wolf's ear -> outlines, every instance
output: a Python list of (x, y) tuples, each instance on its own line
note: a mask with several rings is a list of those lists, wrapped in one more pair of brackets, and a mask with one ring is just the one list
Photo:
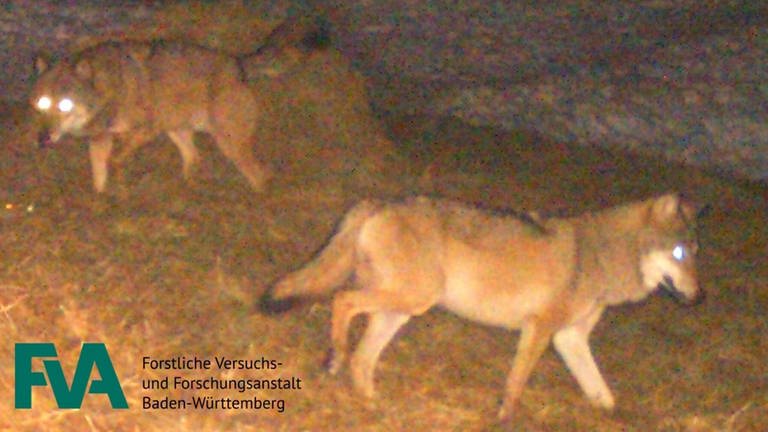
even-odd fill
[(681, 203), (680, 196), (676, 193), (669, 193), (654, 199), (651, 208), (651, 217), (655, 220), (661, 222), (669, 221), (677, 216), (680, 209)]
[(140, 65), (144, 65), (148, 58), (151, 56), (153, 48), (149, 45), (140, 45), (135, 47), (131, 47), (128, 53), (130, 59)]
[(47, 71), (50, 65), (50, 60), (47, 55), (42, 54), (38, 54), (34, 60), (35, 71), (38, 75), (42, 74)]
[(92, 80), (93, 76), (93, 69), (91, 64), (86, 60), (80, 60), (75, 66), (75, 72), (78, 77), (84, 80)]

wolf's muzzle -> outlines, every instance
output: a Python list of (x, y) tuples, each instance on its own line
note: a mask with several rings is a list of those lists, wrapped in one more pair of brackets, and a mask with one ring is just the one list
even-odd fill
[(693, 306), (702, 303), (705, 298), (704, 290), (698, 289), (694, 297), (690, 298), (680, 290), (675, 284), (673, 279), (669, 276), (665, 275), (662, 282), (658, 283), (662, 290), (671, 296), (680, 303), (689, 306)]

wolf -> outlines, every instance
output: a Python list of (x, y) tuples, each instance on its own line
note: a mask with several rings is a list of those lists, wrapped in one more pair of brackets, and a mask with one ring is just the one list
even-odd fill
[[(195, 132), (209, 133), (223, 154), (230, 160), (256, 191), (263, 191), (272, 174), (270, 167), (257, 159), (252, 148), (255, 138), (256, 126), (267, 102), (252, 84), (249, 76), (276, 78), (282, 72), (275, 72), (271, 65), (280, 64), (289, 68), (303, 61), (314, 50), (324, 50), (328, 45), (327, 29), (299, 18), (285, 21), (269, 35), (261, 48), (254, 53), (238, 56), (181, 41), (107, 41), (75, 53), (52, 64), (43, 57), (36, 59), (36, 76), (29, 102), (43, 117), (43, 126), (38, 135), (38, 144), (49, 145), (68, 135), (88, 141), (94, 190), (104, 192), (107, 184), (108, 168), (116, 142), (121, 144), (120, 152), (113, 158), (113, 163), (120, 164), (138, 148), (159, 135), (166, 134), (180, 151), (183, 177), (189, 179), (200, 157), (194, 143)], [(244, 63), (262, 65), (250, 71), (244, 70)]]
[(209, 133), (223, 154), (232, 161), (254, 189), (262, 191), (269, 176), (269, 169), (256, 159), (251, 148), (255, 123), (258, 119), (259, 107), (256, 97), (242, 79), (237, 59), (220, 52), (181, 42), (162, 41), (144, 42), (117, 41), (101, 43), (50, 65), (41, 58), (36, 62), (37, 78), (31, 96), (31, 103), (43, 116), (43, 127), (39, 135), (40, 143), (57, 143), (64, 135), (88, 140), (94, 190), (104, 193), (107, 182), (109, 161), (116, 140), (122, 144), (123, 152), (116, 161), (121, 162), (137, 148), (164, 132), (169, 137), (181, 154), (184, 178), (189, 178), (200, 157), (194, 143), (194, 134), (199, 131)]
[(684, 304), (696, 304), (704, 297), (696, 276), (695, 258), (698, 248), (695, 208), (674, 192), (578, 216), (557, 218), (493, 212), (455, 201), (419, 196), (396, 202), (362, 201), (348, 212), (325, 248), (304, 267), (281, 278), (264, 293), (259, 304), (264, 313), (282, 313), (301, 301), (329, 293), (353, 276), (357, 290), (338, 291), (332, 302), (331, 335), (332, 346), (328, 366), (333, 375), (340, 370), (347, 354), (349, 324), (357, 314), (367, 314), (368, 324), (349, 363), (354, 388), (366, 397), (374, 397), (374, 371), (381, 352), (405, 323), (437, 305), (477, 323), (522, 331), (498, 416), (501, 421), (508, 420), (540, 355), (552, 343), (590, 402), (596, 406), (611, 410), (616, 403), (595, 362), (587, 339), (607, 306), (640, 301), (660, 287)]

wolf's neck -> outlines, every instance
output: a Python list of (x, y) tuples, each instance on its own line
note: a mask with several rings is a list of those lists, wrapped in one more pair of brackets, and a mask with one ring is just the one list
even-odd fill
[[(643, 286), (639, 265), (640, 257), (639, 233), (642, 225), (636, 211), (626, 208), (618, 208), (574, 218), (576, 260), (577, 264), (577, 284), (584, 289), (596, 290), (607, 304), (616, 304), (628, 301), (636, 301), (645, 297), (647, 293)], [(580, 285), (586, 284), (594, 285), (590, 287)]]

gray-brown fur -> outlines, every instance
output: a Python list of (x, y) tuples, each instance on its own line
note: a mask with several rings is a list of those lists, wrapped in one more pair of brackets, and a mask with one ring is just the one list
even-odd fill
[(374, 368), (382, 351), (404, 323), (434, 307), (441, 307), (472, 321), (521, 331), (518, 347), (506, 385), (506, 395), (498, 416), (504, 421), (512, 415), (527, 380), (542, 352), (552, 343), (592, 404), (609, 409), (616, 403), (591, 354), (587, 339), (607, 306), (642, 300), (662, 285), (684, 303), (695, 303), (701, 296), (695, 272), (695, 246), (688, 235), (690, 220), (680, 215), (693, 215), (692, 209), (675, 194), (666, 195), (570, 218), (552, 218), (503, 216), (451, 201), (418, 197), (395, 203), (373, 205), (366, 201), (346, 214), (339, 230), (313, 260), (300, 269), (283, 277), (268, 291), (262, 305), (331, 292), (354, 274), (356, 290), (337, 291), (332, 302), (330, 373), (338, 372), (347, 359), (349, 325), (357, 314), (367, 315), (369, 324), (350, 359), (350, 371), (356, 391), (367, 397), (374, 397)]

